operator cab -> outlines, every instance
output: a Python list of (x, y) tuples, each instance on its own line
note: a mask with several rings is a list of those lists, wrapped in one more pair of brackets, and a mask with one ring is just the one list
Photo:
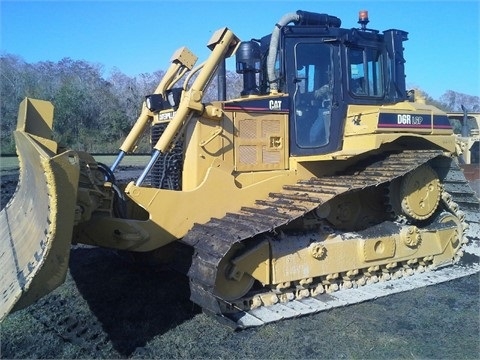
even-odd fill
[[(277, 93), (289, 94), (291, 118), (289, 123), (290, 143), (290, 155), (297, 156), (323, 154), (333, 152), (341, 148), (341, 142), (348, 104), (376, 105), (390, 104), (406, 100), (403, 48), (403, 41), (407, 40), (407, 33), (400, 30), (387, 30), (381, 34), (376, 30), (367, 29), (368, 14), (365, 10), (360, 12), (359, 20), (360, 28), (345, 29), (340, 28), (341, 20), (329, 15), (297, 11), (296, 13), (284, 16), (272, 34), (264, 37), (259, 41), (261, 65), (253, 71), (259, 72), (259, 94), (271, 94)], [(252, 83), (252, 76), (247, 83), (251, 95)], [(244, 72), (244, 82), (247, 77)]]

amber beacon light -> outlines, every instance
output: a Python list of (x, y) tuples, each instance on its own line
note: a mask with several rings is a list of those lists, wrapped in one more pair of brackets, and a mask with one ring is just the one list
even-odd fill
[(359, 18), (358, 22), (361, 26), (362, 30), (364, 30), (366, 29), (366, 25), (369, 23), (368, 15), (368, 11), (366, 10), (360, 10), (359, 13)]

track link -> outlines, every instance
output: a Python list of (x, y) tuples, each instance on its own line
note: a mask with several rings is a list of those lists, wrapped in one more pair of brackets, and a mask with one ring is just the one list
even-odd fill
[[(189, 273), (191, 293), (191, 300), (202, 307), (204, 311), (233, 321), (233, 326), (242, 328), (256, 326), (286, 318), (317, 312), (331, 308), (364, 301), (389, 294), (456, 278), (480, 271), (478, 263), (478, 241), (475, 241), (467, 247), (474, 260), (467, 268), (457, 265), (447, 271), (440, 270), (431, 273), (419, 274), (406, 284), (404, 279), (370, 285), (366, 288), (351, 289), (315, 297), (297, 298), (293, 296), (286, 300), (294, 300), (276, 304), (268, 307), (263, 306), (249, 310), (238, 309), (232, 313), (225, 314), (225, 305), (232, 306), (214, 294), (214, 289), (219, 263), (231, 248), (245, 240), (274, 233), (276, 229), (293, 221), (338, 196), (385, 184), (408, 173), (424, 163), (431, 162), (436, 170), (449, 197), (443, 201), (451, 203), (453, 211), (463, 217), (468, 229), (466, 235), (469, 240), (478, 240), (479, 226), (479, 202), (470, 188), (456, 161), (445, 157), (442, 151), (429, 150), (427, 151), (406, 151), (382, 157), (373, 162), (358, 165), (339, 175), (302, 180), (293, 185), (284, 186), (281, 192), (271, 193), (267, 199), (256, 201), (254, 206), (241, 208), (237, 213), (229, 213), (221, 219), (212, 219), (205, 224), (196, 224), (182, 241), (193, 247), (195, 251)], [(418, 272), (424, 271), (422, 266)]]

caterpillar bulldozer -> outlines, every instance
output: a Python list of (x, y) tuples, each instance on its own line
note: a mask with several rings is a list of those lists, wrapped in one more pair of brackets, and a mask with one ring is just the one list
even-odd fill
[[(403, 45), (409, 33), (395, 28), (381, 32), (368, 28), (368, 13), (361, 10), (357, 28), (342, 28), (339, 17), (299, 10), (281, 17), (270, 35), (242, 42), (228, 27), (215, 32), (207, 45), (212, 52), (204, 63), (196, 66), (197, 57), (184, 46), (174, 53), (168, 70), (153, 93), (145, 97), (140, 114), (111, 167), (97, 162), (91, 154), (61, 147), (53, 138), (53, 105), (47, 101), (27, 98), (20, 104), (17, 127), (14, 133), (20, 165), (19, 183), (15, 195), (1, 212), (1, 318), (34, 302), (60, 285), (66, 277), (71, 244), (84, 244), (140, 253), (157, 253), (177, 263), (186, 263), (184, 270), (189, 280), (192, 301), (219, 319), (243, 328), (342, 306), (479, 272), (479, 202), (460, 168), (457, 157), (457, 142), (446, 113), (417, 99), (406, 89)], [(114, 176), (125, 156), (133, 152), (144, 132), (151, 132), (152, 156), (134, 182), (121, 183)], [(226, 59), (233, 56), (244, 86), (237, 98), (226, 100)], [(215, 76), (218, 81), (218, 100), (204, 102), (204, 95)]]

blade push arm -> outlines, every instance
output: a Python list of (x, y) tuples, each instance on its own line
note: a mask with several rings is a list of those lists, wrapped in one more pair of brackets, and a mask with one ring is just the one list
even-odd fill
[(183, 96), (175, 115), (154, 147), (155, 150), (150, 161), (137, 181), (135, 185), (140, 186), (158, 158), (160, 154), (168, 151), (171, 144), (182, 127), (191, 117), (194, 111), (201, 112), (205, 109), (201, 102), (203, 97), (203, 93), (216, 71), (219, 65), (222, 60), (231, 56), (234, 54), (240, 42), (233, 32), (227, 28), (223, 28), (216, 31), (207, 45), (212, 51), (209, 57), (205, 63), (201, 65), (201, 69), (197, 77), (190, 88), (184, 92)]
[[(197, 57), (192, 52), (183, 46), (174, 53), (171, 59), (171, 64), (153, 94), (160, 94), (165, 98), (167, 90), (171, 89), (176, 82), (183, 77), (185, 73), (191, 70), (197, 61)], [(118, 156), (111, 168), (112, 172), (118, 166), (125, 154), (134, 151), (140, 138), (152, 120), (152, 114), (148, 109), (145, 102), (143, 102), (141, 113), (120, 148), (120, 151)]]

